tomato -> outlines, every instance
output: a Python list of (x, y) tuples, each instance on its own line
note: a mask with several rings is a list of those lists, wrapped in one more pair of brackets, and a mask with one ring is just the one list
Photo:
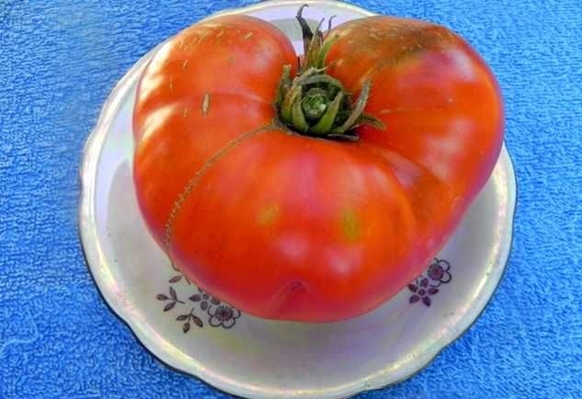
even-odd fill
[(139, 206), (151, 234), (183, 274), (205, 290), (248, 313), (263, 318), (311, 322), (339, 321), (367, 313), (394, 296), (421, 272), (451, 236), (491, 174), (503, 142), (504, 119), (501, 95), (493, 73), (467, 42), (444, 27), (414, 20), (377, 16), (347, 22), (324, 34), (307, 29), (299, 11), (298, 19), (303, 28), (306, 54), (300, 67), (291, 42), (272, 24), (247, 16), (222, 16), (193, 25), (165, 43), (147, 66), (139, 82), (134, 113), (134, 180)]

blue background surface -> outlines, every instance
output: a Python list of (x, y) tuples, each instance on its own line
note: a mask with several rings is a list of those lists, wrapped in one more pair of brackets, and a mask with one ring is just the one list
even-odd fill
[[(105, 304), (90, 277), (78, 238), (77, 215), (79, 188), (78, 174), (83, 145), (110, 90), (139, 57), (165, 38), (215, 11), (251, 3), (245, 0), (85, 1), (53, 1), (0, 0), (0, 399), (105, 398), (176, 399), (229, 398), (197, 380), (169, 370), (150, 355)], [(559, 398), (582, 398), (582, 272), (582, 4), (580, 0), (554, 1), (358, 0), (354, 3), (377, 12), (424, 18), (449, 26), (467, 38), (481, 52), (497, 75), (506, 99), (507, 120), (506, 141), (516, 167), (519, 195), (514, 244), (507, 272), (491, 304), (469, 332), (443, 352), (432, 365), (416, 377), (393, 388), (359, 395), (357, 399), (398, 398)]]

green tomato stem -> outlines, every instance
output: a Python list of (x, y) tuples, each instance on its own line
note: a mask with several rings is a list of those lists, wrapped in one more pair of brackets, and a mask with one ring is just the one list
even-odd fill
[(311, 132), (317, 135), (321, 135), (327, 133), (331, 131), (336, 118), (345, 95), (341, 90), (336, 96), (329, 106), (326, 111), (316, 125), (311, 128)]
[(319, 120), (323, 115), (328, 107), (329, 101), (327, 97), (327, 93), (322, 89), (314, 87), (307, 92), (303, 98), (301, 103), (303, 112), (306, 119), (310, 121)]
[[(337, 140), (357, 141), (358, 137), (351, 131), (354, 127), (364, 124), (369, 124), (377, 128), (383, 129), (384, 125), (375, 117), (365, 114), (364, 110), (371, 91), (371, 81), (366, 81), (357, 100), (353, 102), (350, 95), (345, 89), (340, 81), (326, 73), (326, 58), (335, 41), (333, 35), (321, 33), (322, 19), (313, 32), (302, 14), (307, 5), (303, 5), (299, 10), (296, 16), (302, 31), (304, 47), (304, 59), (300, 65), (298, 75), (291, 79), (291, 66), (285, 64), (277, 93), (276, 104), (281, 121), (290, 128), (301, 134)], [(331, 28), (331, 18), (328, 26)]]

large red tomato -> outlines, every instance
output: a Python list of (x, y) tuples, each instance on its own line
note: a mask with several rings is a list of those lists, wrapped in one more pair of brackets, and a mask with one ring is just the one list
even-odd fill
[(495, 78), (478, 54), (461, 38), (445, 28), (420, 21), (379, 16), (346, 22), (324, 35), (303, 27), (307, 53), (300, 68), (291, 42), (272, 24), (246, 16), (223, 16), (198, 23), (175, 36), (158, 51), (143, 73), (138, 89), (134, 115), (135, 158), (134, 179), (140, 207), (150, 231), (177, 267), (199, 286), (248, 313), (266, 318), (314, 322), (337, 321), (366, 313), (389, 299), (416, 277), (449, 238), (490, 175), (502, 146), (504, 121), (501, 96)]

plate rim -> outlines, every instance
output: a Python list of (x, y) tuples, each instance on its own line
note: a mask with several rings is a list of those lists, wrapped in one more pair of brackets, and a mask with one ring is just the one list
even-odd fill
[[(158, 361), (170, 369), (186, 376), (195, 378), (206, 385), (223, 392), (240, 397), (255, 397), (256, 392), (235, 384), (225, 385), (223, 379), (212, 377), (211, 373), (204, 373), (198, 368), (196, 372), (183, 369), (172, 363), (172, 358), (148, 338), (143, 325), (133, 320), (128, 313), (126, 308), (116, 295), (110, 291), (101, 273), (108, 261), (101, 250), (100, 240), (96, 228), (91, 228), (91, 224), (95, 219), (95, 192), (94, 187), (97, 176), (99, 161), (107, 135), (106, 128), (111, 120), (110, 116), (117, 113), (134, 78), (131, 73), (141, 67), (149, 60), (150, 55), (173, 36), (170, 36), (146, 53), (128, 69), (110, 92), (102, 107), (96, 123), (87, 138), (82, 153), (82, 161), (79, 173), (81, 183), (80, 198), (78, 212), (79, 236), (87, 268), (100, 296), (112, 313), (127, 326), (140, 345)], [(513, 162), (504, 141), (497, 163), (504, 157), (507, 163), (507, 177), (511, 187), (507, 189), (511, 194), (508, 199), (507, 231), (502, 240), (504, 243), (497, 258), (501, 269), (497, 281), (491, 282), (489, 277), (490, 292), (482, 307), (469, 325), (450, 337), (444, 337), (437, 352), (421, 363), (413, 371), (398, 380), (385, 382), (375, 380), (369, 383), (360, 384), (358, 380), (348, 384), (341, 398), (348, 398), (369, 391), (393, 386), (409, 379), (425, 370), (448, 347), (469, 332), (481, 317), (494, 297), (507, 270), (514, 239), (514, 229), (518, 196), (518, 185)], [(240, 8), (223, 10), (207, 16), (204, 20), (227, 14), (238, 14), (251, 12), (279, 5), (298, 5), (307, 4), (330, 5), (343, 8), (365, 15), (377, 15), (372, 12), (346, 2), (334, 0), (270, 0)], [(334, 397), (335, 393), (327, 388), (323, 397)], [(300, 394), (287, 396), (301, 398), (306, 397)]]

